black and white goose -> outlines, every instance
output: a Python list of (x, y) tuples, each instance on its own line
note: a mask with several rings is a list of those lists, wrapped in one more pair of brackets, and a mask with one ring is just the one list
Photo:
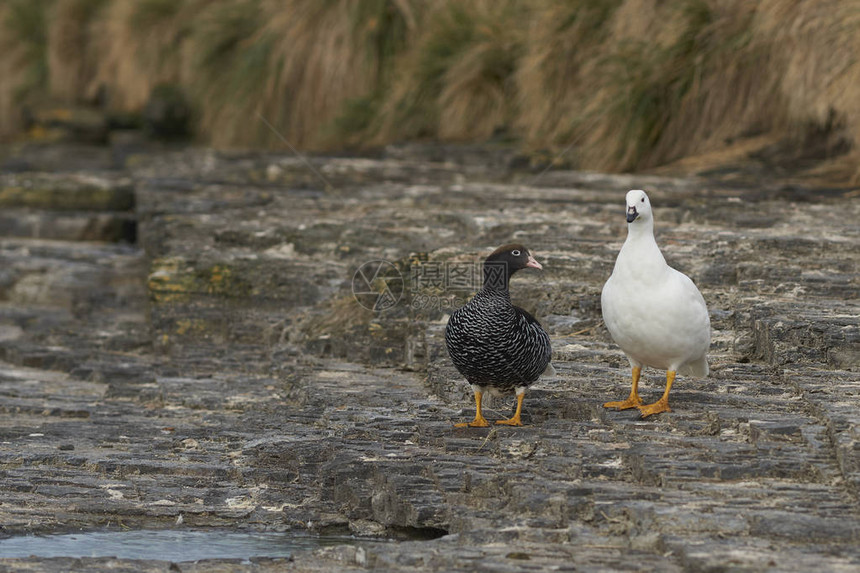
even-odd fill
[(497, 424), (521, 426), (522, 403), (526, 389), (535, 382), (548, 367), (551, 359), (551, 343), (548, 335), (532, 315), (512, 304), (508, 288), (511, 276), (520, 269), (542, 267), (523, 245), (509, 244), (498, 248), (485, 261), (483, 267), (484, 281), (482, 289), (465, 305), (452, 314), (446, 328), (445, 336), (448, 352), (456, 368), (473, 387), (477, 413), (473, 421), (457, 424), (456, 427), (485, 427), (489, 425), (482, 413), (482, 395), (488, 391), (494, 394), (516, 393), (517, 403), (515, 414), (510, 419), (497, 421)]

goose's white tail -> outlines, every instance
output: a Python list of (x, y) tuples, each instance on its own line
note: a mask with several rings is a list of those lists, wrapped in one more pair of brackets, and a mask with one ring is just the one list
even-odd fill
[(706, 354), (697, 359), (685, 364), (679, 368), (679, 374), (697, 377), (706, 377), (709, 373), (709, 367)]

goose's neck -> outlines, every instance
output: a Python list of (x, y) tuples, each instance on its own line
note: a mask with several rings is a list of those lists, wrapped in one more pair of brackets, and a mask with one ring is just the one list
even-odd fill
[(650, 241), (656, 245), (656, 242), (654, 238), (654, 226), (653, 219), (649, 218), (645, 219), (640, 219), (628, 224), (628, 236), (627, 241), (630, 242), (631, 240), (643, 242)]
[(510, 303), (510, 291), (506, 288), (498, 288), (491, 285), (486, 285), (476, 293), (475, 298), (501, 301)]
[(510, 279), (513, 273), (507, 263), (497, 261), (493, 262), (485, 261), (483, 268), (484, 281), (482, 290), (487, 291), (494, 291), (508, 293)]
[(658, 269), (662, 269), (667, 264), (655, 240), (653, 219), (647, 219), (628, 224), (628, 236), (622, 248), (623, 258), (635, 260), (635, 268), (642, 272), (648, 273)]

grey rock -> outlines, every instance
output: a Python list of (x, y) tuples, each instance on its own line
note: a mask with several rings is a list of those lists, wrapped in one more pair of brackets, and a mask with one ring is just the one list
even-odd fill
[[(335, 547), (295, 555), (289, 566), (294, 571), (653, 570), (668, 571), (855, 570), (860, 564), (860, 470), (858, 340), (858, 203), (846, 193), (770, 184), (741, 187), (701, 178), (516, 171), (517, 159), (504, 150), (416, 148), (389, 149), (382, 158), (310, 158), (325, 182), (297, 158), (191, 149), (148, 153), (114, 178), (132, 190), (140, 246), (78, 241), (75, 231), (37, 239), (31, 223), (52, 212), (57, 228), (74, 229), (50, 206), (16, 204), (0, 247), (0, 512), (4, 535), (114, 526), (264, 528), (395, 536), (399, 543)], [(678, 380), (671, 396), (673, 412), (642, 421), (635, 412), (605, 411), (600, 404), (629, 392), (628, 364), (601, 324), (599, 294), (626, 232), (619, 200), (632, 187), (648, 188), (655, 206), (658, 238), (670, 263), (691, 275), (709, 303), (713, 332), (710, 378)], [(470, 390), (448, 361), (442, 336), (446, 313), (471, 294), (470, 285), (437, 284), (423, 271), (470, 268), (499, 242), (514, 239), (526, 243), (547, 270), (514, 279), (513, 300), (535, 314), (551, 332), (556, 376), (541, 380), (526, 396), (523, 428), (454, 429), (452, 424), (471, 415)], [(10, 570), (281, 570), (278, 560), (182, 562), (33, 558), (2, 561)], [(352, 293), (355, 270), (372, 259), (389, 261), (403, 279), (402, 299), (382, 312), (362, 308)], [(646, 369), (640, 390), (647, 401), (663, 392), (664, 374)], [(497, 399), (486, 404), (488, 419), (508, 417), (513, 400)], [(74, 188), (83, 176), (52, 173), (54, 188)], [(38, 181), (45, 176), (23, 172), (19, 180)]]

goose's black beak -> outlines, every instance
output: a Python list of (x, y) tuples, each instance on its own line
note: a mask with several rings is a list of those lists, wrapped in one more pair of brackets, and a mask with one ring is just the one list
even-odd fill
[(638, 213), (635, 206), (628, 206), (627, 213), (627, 223), (631, 223), (637, 218), (638, 214)]

